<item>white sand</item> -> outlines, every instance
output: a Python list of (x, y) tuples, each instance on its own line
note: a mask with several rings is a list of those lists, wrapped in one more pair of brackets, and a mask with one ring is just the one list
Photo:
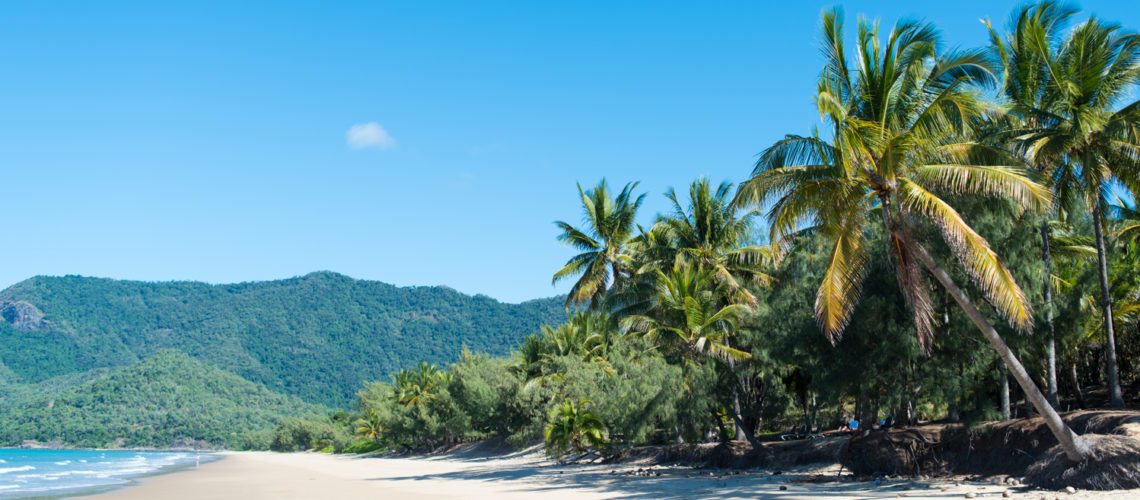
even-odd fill
[(306, 453), (233, 452), (224, 454), (224, 459), (193, 470), (145, 479), (142, 484), (100, 496), (124, 499), (205, 499), (338, 498), (381, 495), (385, 498), (544, 498), (751, 498), (794, 499), (825, 498), (830, 500), (918, 498), (929, 499), (965, 498), (966, 492), (976, 492), (979, 498), (1001, 498), (1002, 491), (1009, 491), (1012, 498), (1140, 498), (1140, 490), (1103, 493), (1081, 492), (1071, 496), (1063, 492), (1025, 491), (979, 482), (889, 480), (877, 485), (871, 482), (841, 482), (807, 483), (798, 482), (821, 474), (831, 479), (838, 471), (837, 467), (788, 471), (775, 476), (761, 470), (737, 475), (726, 475), (707, 470), (672, 467), (651, 467), (662, 476), (641, 477), (624, 474), (647, 466), (625, 464), (565, 466), (554, 464), (534, 452), (494, 455), (460, 452), (442, 456), (405, 458), (367, 458)]

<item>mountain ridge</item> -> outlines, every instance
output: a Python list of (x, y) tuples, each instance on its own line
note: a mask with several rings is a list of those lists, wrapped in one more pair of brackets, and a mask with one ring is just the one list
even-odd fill
[(75, 276), (35, 276), (0, 291), (0, 304), (21, 304), (18, 315), (5, 314), (0, 322), (0, 363), (26, 384), (95, 368), (131, 365), (163, 349), (174, 348), (202, 361), (278, 391), (332, 407), (344, 407), (364, 381), (381, 379), (419, 359), (441, 364), (454, 360), (464, 344), (475, 350), (503, 354), (543, 324), (560, 322), (566, 315), (560, 296), (514, 304), (504, 303), (487, 296), (464, 294), (444, 286), (400, 287), (379, 281), (359, 280), (335, 272), (321, 271), (287, 279), (216, 285), (192, 281), (151, 282)]

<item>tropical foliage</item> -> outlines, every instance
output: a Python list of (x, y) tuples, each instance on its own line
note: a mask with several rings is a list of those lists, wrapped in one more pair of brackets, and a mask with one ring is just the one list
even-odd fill
[[(275, 420), (243, 417), (247, 434), (197, 439), (258, 449), (352, 451), (431, 448), (494, 437), (519, 447), (542, 439), (550, 456), (581, 460), (636, 445), (758, 439), (792, 426), (833, 427), (854, 417), (871, 425), (890, 414), (899, 426), (934, 420), (981, 420), (1041, 414), (1071, 459), (1087, 457), (1087, 444), (1061, 421), (1058, 410), (1125, 404), (1140, 384), (1140, 217), (1134, 205), (1140, 165), (1140, 36), (1096, 17), (1074, 24), (1079, 12), (1068, 5), (1047, 1), (1017, 8), (1004, 28), (988, 26), (989, 46), (954, 50), (931, 23), (902, 20), (889, 29), (863, 19), (849, 40), (842, 10), (825, 10), (821, 20), (823, 66), (814, 92), (824, 127), (767, 144), (739, 186), (696, 178), (685, 191), (666, 190), (661, 214), (640, 213), (647, 196), (633, 181), (615, 193), (606, 180), (576, 193), (583, 214), (581, 225), (559, 222), (555, 239), (579, 252), (553, 274), (553, 282), (572, 282), (568, 296), (511, 307), (476, 297), (456, 303), (445, 289), (402, 290), (321, 275), (290, 281), (289, 286), (108, 283), (77, 278), (36, 278), (3, 292), (5, 325), (0, 325), (0, 423), (9, 442), (52, 423), (61, 406), (100, 393), (107, 366), (133, 364), (137, 354), (159, 346), (186, 346), (197, 359), (313, 401), (336, 403), (348, 399), (328, 388), (359, 387), (352, 411), (325, 416), (310, 407)], [(34, 304), (46, 313), (39, 320), (20, 303)], [(100, 438), (131, 431), (119, 422)], [(289, 401), (249, 392), (249, 400)], [(98, 442), (83, 435), (61, 434), (81, 442)]]
[[(583, 251), (555, 274), (555, 280), (577, 279), (567, 303), (590, 305), (563, 323), (527, 336), (499, 369), (512, 376), (499, 393), (507, 427), (484, 430), (522, 442), (542, 422), (548, 449), (555, 455), (592, 448), (696, 440), (746, 438), (796, 422), (833, 424), (852, 415), (872, 422), (889, 413), (904, 425), (927, 419), (993, 418), (1019, 414), (1008, 398), (1011, 375), (1025, 399), (1022, 412), (1040, 411), (1073, 460), (1086, 456), (1088, 446), (1061, 421), (1054, 409), (1087, 405), (1089, 384), (1113, 384), (1112, 366), (1118, 363), (1129, 384), (1137, 381), (1135, 333), (1114, 353), (1111, 324), (1133, 333), (1140, 314), (1135, 262), (1138, 219), (1129, 201), (1107, 199), (1112, 192), (1129, 200), (1136, 183), (1135, 102), (1122, 102), (1136, 86), (1140, 62), (1132, 33), (1094, 18), (1066, 32), (1075, 8), (1047, 1), (1016, 9), (1005, 32), (990, 27), (991, 46), (974, 49), (950, 49), (933, 24), (902, 20), (887, 32), (877, 23), (860, 20), (853, 46), (848, 46), (841, 9), (825, 11), (822, 21), (824, 66), (816, 90), (816, 107), (827, 126), (806, 135), (790, 135), (765, 149), (740, 187), (694, 180), (684, 201), (671, 189), (665, 193), (668, 209), (645, 228), (634, 224), (643, 199), (632, 182), (614, 197), (604, 183), (579, 193), (586, 216), (584, 230), (559, 221), (560, 239)], [(654, 389), (633, 384), (617, 398), (610, 384), (634, 381), (641, 372), (663, 372), (679, 390), (643, 397)], [(586, 411), (596, 414), (588, 429), (609, 440), (574, 446), (579, 420)], [(1107, 270), (1111, 309), (1096, 306), (1097, 257)], [(620, 427), (630, 411), (649, 426), (634, 433)], [(1027, 335), (1044, 322), (1049, 335)]]

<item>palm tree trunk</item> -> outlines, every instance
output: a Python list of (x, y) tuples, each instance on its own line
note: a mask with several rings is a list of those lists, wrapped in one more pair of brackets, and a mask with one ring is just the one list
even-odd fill
[(1095, 234), (1098, 260), (1098, 274), (1102, 296), (1101, 301), (1103, 320), (1106, 336), (1106, 367), (1110, 396), (1110, 407), (1115, 408), (1124, 408), (1124, 403), (1119, 378), (1115, 342), (1111, 293), (1108, 282), (1107, 259), (1107, 250), (1103, 232), (1102, 203), (1101, 197), (1096, 193), (1092, 216)]
[(738, 440), (745, 435), (745, 428), (742, 421), (741, 408), (740, 403), (739, 392), (736, 386), (734, 384), (732, 391), (732, 406), (733, 418), (735, 427), (734, 431), (737, 439)]
[(1059, 408), (1059, 399), (1057, 383), (1056, 366), (1055, 334), (1054, 325), (1053, 302), (1051, 282), (1051, 262), (1049, 230), (1048, 220), (1044, 220), (1041, 226), (1041, 236), (1043, 245), (1042, 256), (1045, 268), (1043, 282), (1044, 288), (1045, 316), (1048, 336), (1047, 341), (1047, 398), (1049, 402), (1055, 409)]
[(925, 267), (946, 289), (996, 350), (1027, 397), (1037, 409), (1071, 461), (1078, 462), (1091, 455), (1091, 449), (1087, 442), (1070, 429), (1034, 383), (1025, 369), (998, 333), (950, 276), (919, 243), (912, 243), (912, 249)]
[(1000, 409), (1002, 420), (1008, 420), (1011, 418), (1010, 405), (1010, 389), (1008, 381), (1007, 371), (1003, 365), (1000, 369)]
[(1073, 361), (1069, 364), (1070, 368), (1070, 375), (1074, 393), (1076, 397), (1078, 406), (1081, 410), (1087, 407), (1085, 402), (1079, 380), (1076, 361)]
[(868, 414), (869, 412), (868, 391), (865, 380), (860, 386), (860, 390), (856, 408), (856, 419), (859, 423), (858, 429), (861, 433), (866, 434), (866, 430), (869, 429), (869, 421)]

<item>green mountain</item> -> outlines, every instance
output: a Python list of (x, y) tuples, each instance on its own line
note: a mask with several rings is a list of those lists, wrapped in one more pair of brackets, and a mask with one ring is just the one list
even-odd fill
[(78, 277), (35, 277), (0, 291), (0, 381), (28, 384), (102, 368), (131, 365), (164, 349), (178, 349), (194, 358), (268, 387), (273, 391), (297, 396), (308, 402), (343, 408), (365, 381), (386, 378), (389, 373), (424, 360), (441, 364), (457, 358), (464, 344), (475, 350), (502, 355), (542, 324), (561, 322), (566, 317), (560, 297), (515, 304), (502, 303), (485, 296), (468, 296), (445, 287), (398, 287), (380, 282), (357, 280), (328, 271), (285, 280), (221, 285), (192, 282), (144, 282)]
[(59, 384), (46, 382), (8, 392), (0, 388), (5, 404), (0, 410), (0, 446), (17, 445), (23, 440), (60, 441), (74, 446), (95, 447), (117, 446), (134, 447), (167, 447), (172, 445), (204, 442), (216, 447), (239, 447), (246, 432), (272, 428), (287, 417), (328, 413), (326, 408), (306, 403), (295, 397), (274, 393), (265, 387), (198, 361), (176, 350), (166, 350), (129, 367), (97, 371), (92, 378), (68, 390), (58, 391)]

